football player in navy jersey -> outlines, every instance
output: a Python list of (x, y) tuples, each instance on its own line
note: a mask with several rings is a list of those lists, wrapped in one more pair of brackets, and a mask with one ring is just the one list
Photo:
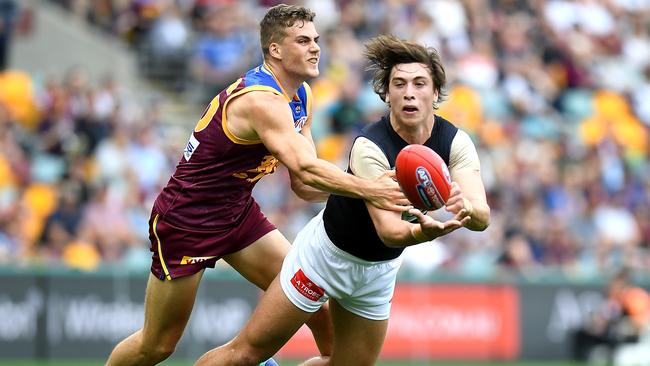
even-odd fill
[[(401, 254), (406, 246), (429, 242), (462, 227), (477, 231), (485, 230), (489, 224), (490, 212), (481, 178), (478, 154), (469, 135), (435, 113), (442, 98), (446, 79), (444, 68), (436, 50), (415, 43), (404, 41), (392, 36), (378, 36), (367, 43), (366, 54), (373, 66), (373, 85), (375, 92), (390, 106), (388, 115), (365, 128), (352, 146), (348, 171), (356, 176), (371, 179), (379, 177), (391, 169), (400, 150), (410, 144), (423, 144), (437, 152), (449, 167), (453, 188), (444, 209), (454, 216), (442, 223), (416, 209), (409, 209), (408, 221), (398, 212), (376, 207), (360, 199), (335, 195), (329, 197), (326, 207), (301, 230), (283, 264), (281, 272), (268, 289), (246, 326), (231, 342), (204, 355), (195, 365), (251, 365), (277, 352), (310, 316), (329, 301), (334, 327), (334, 346), (331, 356), (310, 358), (304, 365), (375, 365), (385, 337), (397, 272), (401, 264)], [(251, 354), (259, 355), (259, 360), (247, 358)]]
[[(214, 267), (217, 260), (223, 259), (244, 277), (262, 289), (267, 289), (280, 270), (283, 259), (290, 249), (290, 243), (263, 214), (252, 196), (252, 189), (261, 178), (273, 172), (280, 161), (290, 171), (292, 188), (303, 200), (324, 201), (330, 193), (362, 199), (379, 208), (401, 212), (408, 208), (409, 203), (393, 179), (394, 171), (375, 179), (366, 179), (344, 172), (334, 165), (317, 158), (311, 134), (311, 92), (305, 80), (317, 76), (320, 53), (319, 38), (313, 23), (314, 13), (303, 7), (282, 4), (269, 9), (261, 23), (260, 33), (265, 63), (250, 70), (215, 97), (208, 106), (189, 137), (188, 142), (173, 175), (154, 203), (149, 224), (149, 235), (153, 260), (145, 298), (145, 319), (143, 328), (119, 343), (109, 357), (107, 365), (155, 365), (171, 355), (180, 339), (191, 313), (199, 283), (205, 268)], [(330, 319), (325, 308), (308, 320), (321, 354), (330, 355), (333, 343)], [(250, 352), (245, 360), (262, 360), (259, 353)]]

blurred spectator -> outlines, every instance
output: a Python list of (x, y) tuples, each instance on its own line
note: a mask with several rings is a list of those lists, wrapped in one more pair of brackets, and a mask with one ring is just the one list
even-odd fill
[(154, 20), (150, 31), (147, 36), (145, 48), (141, 53), (141, 57), (145, 60), (141, 60), (146, 76), (153, 79), (163, 81), (167, 83), (169, 88), (178, 91), (182, 91), (185, 86), (185, 79), (187, 76), (187, 59), (190, 55), (189, 50), (190, 31), (185, 21), (179, 8), (175, 4), (170, 4), (159, 17)]
[(131, 134), (127, 125), (119, 124), (113, 130), (111, 136), (101, 141), (95, 151), (95, 162), (97, 165), (97, 174), (95, 175), (96, 183), (105, 182), (114, 186), (124, 186), (129, 176), (132, 172), (130, 168), (131, 163), (130, 158), (130, 146)]
[(628, 270), (623, 269), (612, 278), (607, 289), (607, 296), (602, 306), (593, 313), (584, 326), (575, 333), (573, 343), (573, 352), (574, 360), (582, 362), (587, 360), (594, 361), (597, 356), (596, 352), (602, 349), (608, 364), (612, 362), (613, 353), (618, 345), (638, 341), (640, 335), (645, 332), (650, 324), (650, 296), (644, 289), (634, 286), (630, 281)]
[(160, 187), (164, 185), (165, 181), (162, 180), (169, 178), (164, 173), (172, 170), (163, 152), (159, 146), (160, 138), (156, 136), (153, 124), (143, 124), (136, 132), (137, 139), (131, 142), (126, 158), (129, 162), (138, 161), (138, 165), (135, 169), (129, 164), (134, 175), (136, 186), (136, 190), (145, 196), (149, 196), (157, 194)]
[(502, 255), (497, 259), (498, 263), (502, 266), (505, 271), (503, 274), (507, 276), (512, 275), (525, 277), (529, 277), (530, 271), (534, 271), (539, 264), (535, 257), (533, 247), (534, 243), (521, 232), (513, 229), (507, 232), (504, 238), (504, 247)]
[(91, 195), (91, 199), (83, 213), (83, 221), (81, 225), (82, 237), (95, 244), (103, 259), (111, 262), (115, 262), (121, 259), (128, 247), (134, 244), (135, 240), (135, 236), (125, 215), (125, 205), (123, 199), (116, 191), (111, 189), (109, 185), (101, 184)]
[(204, 13), (202, 21), (202, 30), (197, 39), (192, 56), (191, 65), (193, 81), (204, 88), (203, 99), (206, 103), (229, 83), (236, 79), (243, 70), (255, 63), (262, 61), (257, 51), (254, 35), (251, 28), (251, 24), (246, 22), (238, 7), (231, 5), (223, 5), (211, 8)]
[(45, 251), (44, 255), (51, 259), (61, 258), (66, 246), (72, 243), (78, 237), (80, 225), (83, 218), (82, 213), (84, 209), (84, 195), (83, 188), (71, 181), (63, 181), (57, 189), (58, 193), (58, 201), (57, 208), (50, 214), (45, 223), (40, 241), (42, 247)]

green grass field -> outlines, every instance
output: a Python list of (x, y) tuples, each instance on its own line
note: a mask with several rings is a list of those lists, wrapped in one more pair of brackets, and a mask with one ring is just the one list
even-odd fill
[[(563, 362), (523, 362), (501, 363), (460, 362), (379, 362), (377, 366), (463, 366), (496, 366), (500, 365), (519, 366), (582, 366), (582, 364)], [(44, 362), (28, 361), (0, 361), (0, 366), (102, 366), (102, 361), (71, 361), (67, 362), (63, 361)], [(161, 366), (189, 366), (190, 362), (169, 361), (161, 364)], [(294, 361), (279, 360), (280, 366), (296, 366), (298, 363)]]

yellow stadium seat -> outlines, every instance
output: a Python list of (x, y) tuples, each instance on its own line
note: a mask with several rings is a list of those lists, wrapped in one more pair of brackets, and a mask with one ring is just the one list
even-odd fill
[(34, 99), (34, 94), (32, 88), (32, 81), (29, 75), (21, 71), (9, 70), (10, 71), (0, 72), (0, 103), (4, 104), (8, 109), (13, 118), (27, 128), (34, 128), (38, 121), (38, 111)]
[(23, 196), (24, 203), (34, 214), (41, 218), (46, 218), (56, 209), (58, 202), (58, 196), (53, 186), (46, 184), (37, 183), (31, 185), (25, 189)]
[(101, 256), (93, 244), (85, 241), (78, 240), (70, 243), (64, 248), (63, 255), (63, 261), (68, 267), (78, 269), (85, 271), (91, 271), (97, 269), (101, 262)]

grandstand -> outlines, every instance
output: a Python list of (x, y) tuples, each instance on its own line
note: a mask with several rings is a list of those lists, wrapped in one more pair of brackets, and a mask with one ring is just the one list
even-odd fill
[[(468, 132), (477, 145), (493, 221), (485, 232), (457, 231), (432, 244), (407, 249), (382, 360), (386, 362), (417, 361), (426, 364), (451, 360), (469, 362), (568, 362), (572, 356), (571, 338), (607, 299), (603, 291), (612, 275), (626, 267), (637, 284), (650, 289), (650, 56), (650, 2), (626, 0), (293, 0), (314, 9), (322, 46), (321, 77), (310, 82), (315, 97), (314, 132), (319, 155), (345, 168), (349, 144), (364, 125), (373, 121), (386, 110), (367, 82), (361, 53), (364, 39), (386, 32), (440, 49), (450, 83), (440, 114)], [(89, 360), (99, 365), (116, 341), (140, 326), (144, 284), (150, 263), (147, 225), (151, 204), (179, 159), (190, 130), (213, 94), (247, 68), (260, 62), (257, 24), (266, 7), (279, 2), (263, 0), (0, 0), (0, 105), (0, 318), (16, 320), (0, 326), (0, 362)], [(235, 277), (224, 264), (207, 275), (187, 333), (172, 362), (187, 363), (211, 347), (232, 337), (249, 315), (260, 293)], [(289, 190), (287, 171), (281, 168), (256, 186), (256, 198), (269, 218), (290, 240), (322, 206), (301, 201)], [(316, 352), (306, 332), (302, 330), (280, 354), (281, 359), (300, 359)], [(230, 293), (221, 299), (215, 293)]]

